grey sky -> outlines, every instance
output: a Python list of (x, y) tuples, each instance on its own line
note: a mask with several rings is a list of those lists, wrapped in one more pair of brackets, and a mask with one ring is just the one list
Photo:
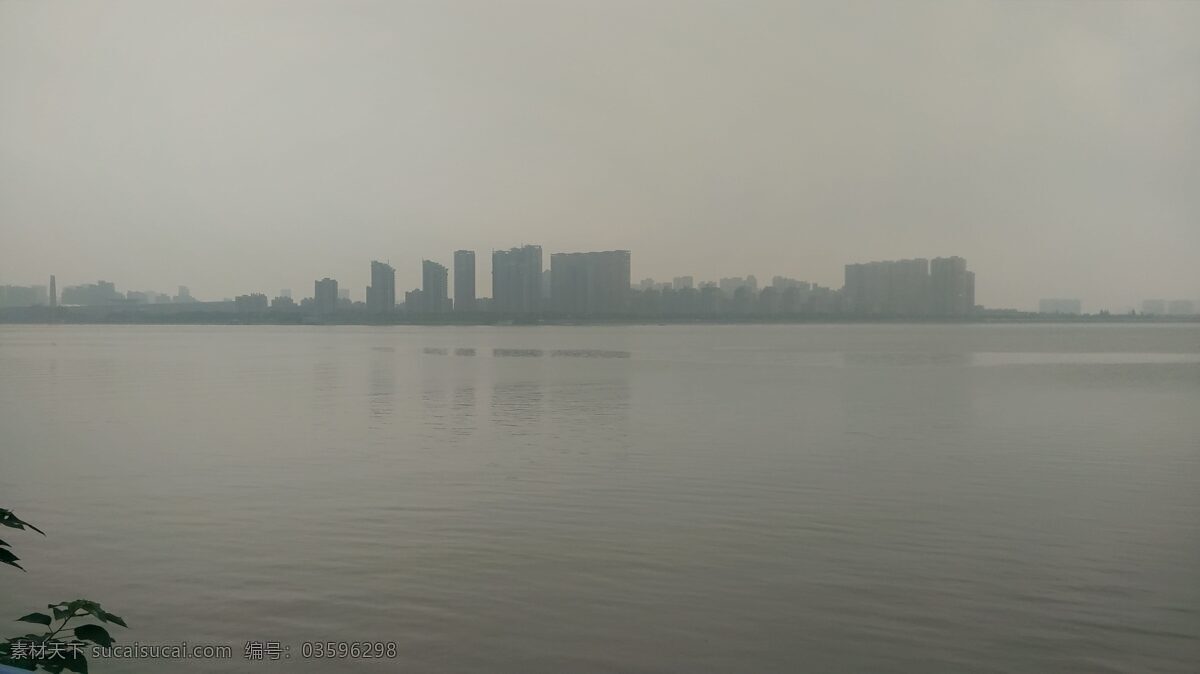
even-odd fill
[(298, 296), (311, 294), (313, 278), (335, 276), (361, 300), (371, 258), (391, 259), (400, 289), (418, 286), (422, 256), (448, 264), (456, 247), (479, 250), (480, 293), (490, 292), (490, 249), (532, 242), (553, 251), (631, 248), (634, 277), (786, 275), (840, 287), (844, 262), (962, 254), (978, 274), (978, 300), (985, 305), (1032, 308), (1039, 297), (1076, 296), (1090, 308), (1132, 306), (1144, 297), (1200, 297), (1200, 3), (613, 1), (479, 2), (5, 2), (0, 8), (0, 283), (115, 281), (120, 289), (168, 290), (185, 283), (202, 299), (291, 287)]

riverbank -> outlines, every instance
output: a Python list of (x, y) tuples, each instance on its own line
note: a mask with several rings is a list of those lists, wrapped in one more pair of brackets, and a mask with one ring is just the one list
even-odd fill
[(80, 307), (32, 307), (0, 309), (0, 323), (21, 324), (136, 324), (159, 325), (184, 324), (215, 325), (433, 325), (437, 326), (524, 325), (636, 325), (687, 324), (847, 324), (874, 323), (953, 324), (1069, 323), (1138, 324), (1169, 323), (1200, 323), (1200, 316), (1174, 316), (1115, 314), (1073, 315), (1002, 311), (986, 311), (963, 317), (863, 316), (836, 314), (656, 315), (616, 315), (581, 318), (550, 314), (531, 316), (510, 316), (498, 314), (408, 314), (399, 312), (386, 316), (373, 315), (358, 311), (349, 311), (322, 316), (298, 311), (247, 313), (202, 306), (172, 305), (148, 305), (136, 308)]

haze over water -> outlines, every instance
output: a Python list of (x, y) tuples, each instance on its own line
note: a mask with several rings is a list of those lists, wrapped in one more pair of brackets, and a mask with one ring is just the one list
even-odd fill
[[(0, 502), (49, 533), (7, 535), (30, 572), (6, 584), (0, 607), (11, 618), (61, 599), (93, 598), (129, 621), (120, 642), (231, 644), (234, 662), (92, 662), (95, 671), (331, 671), (330, 664), (299, 660), (301, 641), (396, 641), (404, 671), (529, 672), (596, 671), (1192, 672), (1200, 656), (1200, 325), (895, 325), (506, 327), (26, 326), (0, 325)], [(292, 646), (287, 667), (241, 660), (247, 640), (275, 640)], [(334, 671), (396, 672), (396, 662), (341, 662)]]

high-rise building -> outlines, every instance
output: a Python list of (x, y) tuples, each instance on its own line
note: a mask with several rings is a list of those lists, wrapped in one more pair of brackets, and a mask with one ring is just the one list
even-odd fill
[(857, 314), (866, 313), (867, 299), (867, 280), (866, 275), (867, 265), (859, 263), (853, 263), (844, 265), (844, 282), (842, 291), (845, 311), (851, 314)]
[(808, 286), (809, 284), (803, 281), (787, 277), (779, 276), (774, 276), (772, 279), (771, 287), (775, 288), (780, 291), (786, 290), (788, 288), (795, 287)]
[(731, 299), (739, 288), (746, 286), (746, 280), (741, 277), (727, 277), (719, 279), (718, 286), (722, 295)]
[(967, 279), (965, 305), (966, 315), (974, 314), (976, 307), (976, 275), (974, 271), (967, 271)]
[(422, 260), (422, 286), (421, 291), (422, 311), (429, 313), (441, 313), (449, 310), (448, 279), (448, 271), (445, 266), (429, 260)]
[[(887, 308), (889, 314), (914, 317), (929, 314), (931, 285), (929, 261), (926, 257), (896, 261), (891, 270), (891, 290)], [(968, 293), (968, 303), (973, 306), (973, 273), (968, 272), (971, 288)]]
[(315, 282), (314, 287), (314, 306), (316, 313), (324, 315), (332, 314), (337, 310), (339, 295), (338, 288), (338, 284), (336, 280), (327, 277)]
[(56, 279), (55, 275), (51, 275), (49, 283), (49, 305), (52, 309), (57, 307), (58, 298), (57, 293)]
[(235, 305), (235, 310), (240, 313), (258, 313), (265, 312), (268, 308), (269, 304), (268, 299), (265, 294), (259, 293), (248, 294), (236, 296), (234, 301)]
[(868, 262), (846, 265), (843, 292), (846, 312), (857, 315), (921, 316), (929, 312), (931, 302), (929, 260), (922, 258), (908, 260)]
[(292, 298), (292, 291), (290, 288), (280, 289), (278, 296), (290, 299)]
[(422, 298), (422, 292), (419, 287), (410, 291), (406, 291), (404, 295), (404, 310), (408, 313), (420, 313), (424, 311), (424, 306)]
[(931, 315), (945, 317), (966, 316), (974, 310), (974, 283), (973, 274), (967, 271), (966, 261), (960, 257), (936, 258), (930, 264)]
[(1142, 313), (1149, 315), (1163, 315), (1167, 313), (1167, 301), (1160, 299), (1149, 299), (1142, 302)]
[(958, 257), (936, 259), (931, 262), (924, 258), (851, 264), (845, 265), (845, 279), (841, 295), (843, 312), (864, 316), (901, 316), (910, 317), (930, 315), (945, 317), (959, 317), (971, 314), (975, 306), (975, 273), (966, 269), (966, 260)]
[(1190, 300), (1173, 300), (1168, 303), (1167, 308), (1168, 315), (1177, 316), (1188, 316), (1195, 315), (1195, 303)]
[(493, 293), (493, 301), (494, 311), (505, 314), (531, 314), (541, 311), (542, 250), (540, 246), (527, 245), (505, 251), (494, 251), (492, 259)]
[(690, 289), (694, 287), (694, 280), (692, 276), (681, 276), (673, 278), (672, 285), (674, 290)]
[(474, 251), (468, 250), (456, 250), (453, 257), (454, 273), (454, 310), (461, 312), (471, 312), (476, 310), (476, 278), (475, 255)]
[(0, 286), (0, 307), (27, 307), (47, 304), (47, 291), (46, 286)]
[(631, 284), (630, 250), (578, 253), (559, 253), (551, 256), (551, 289), (552, 305), (556, 311), (577, 316), (622, 314), (627, 311)]
[(369, 312), (377, 314), (391, 313), (394, 309), (396, 302), (395, 279), (395, 269), (389, 265), (375, 260), (370, 263), (371, 283), (366, 290), (366, 305)]
[(94, 284), (86, 284), (64, 288), (62, 294), (62, 303), (68, 305), (78, 305), (91, 306), (112, 304), (124, 299), (123, 295), (116, 291), (114, 283), (101, 280)]

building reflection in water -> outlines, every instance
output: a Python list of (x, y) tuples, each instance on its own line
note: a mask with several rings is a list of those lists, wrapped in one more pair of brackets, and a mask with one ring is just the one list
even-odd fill
[(513, 382), (494, 382), (491, 391), (491, 420), (493, 425), (507, 429), (511, 434), (528, 435), (536, 432), (536, 427), (542, 419), (542, 407), (545, 394), (545, 384), (540, 381), (517, 381)]
[[(419, 440), (430, 449), (440, 451), (456, 447), (490, 447), (489, 434), (532, 438), (529, 447), (543, 447), (550, 453), (610, 450), (621, 452), (629, 446), (630, 386), (628, 365), (614, 367), (601, 361), (614, 359), (629, 360), (632, 353), (621, 350), (520, 348), (510, 347), (450, 347), (421, 347), (417, 365), (416, 393), (419, 398)], [(478, 408), (480, 391), (489, 391), (488, 410), (482, 413)], [(389, 385), (398, 385), (393, 372)], [(467, 444), (462, 444), (477, 433), (479, 437)], [(479, 360), (480, 352), (493, 358)]]
[(971, 353), (963, 351), (863, 352), (842, 352), (843, 370), (838, 382), (842, 388), (842, 409), (847, 433), (886, 440), (898, 449), (927, 436), (928, 428), (943, 429), (943, 437), (953, 437), (954, 429), (966, 429), (974, 412), (974, 373)]
[(473, 434), (477, 430), (476, 407), (476, 391), (479, 385), (480, 369), (479, 363), (470, 357), (476, 356), (476, 349), (464, 347), (455, 348), (427, 347), (422, 349), (422, 354), (430, 356), (456, 356), (449, 358), (423, 358), (419, 360), (420, 381), (420, 425), (431, 449), (442, 450), (452, 446), (458, 441)]
[(341, 363), (335, 351), (330, 350), (328, 354), (314, 360), (312, 364), (312, 392), (313, 418), (324, 424), (327, 417), (336, 413), (337, 409), (343, 402), (341, 387)]
[(494, 357), (524, 357), (537, 358), (544, 356), (544, 351), (540, 349), (524, 349), (502, 348), (494, 348), (492, 351)]
[(469, 436), (475, 431), (476, 386), (464, 382), (455, 386), (450, 403), (450, 429), (456, 436)]
[(389, 417), (394, 413), (395, 406), (396, 374), (396, 356), (395, 349), (391, 347), (372, 347), (369, 361), (368, 374), (368, 409), (371, 417), (377, 419)]
[[(628, 446), (628, 431), (631, 403), (630, 370), (625, 366), (614, 368), (600, 363), (571, 365), (564, 363), (553, 365), (548, 360), (543, 368), (496, 370), (491, 390), (491, 422), (508, 434), (545, 436), (538, 445), (553, 448), (557, 452), (606, 449), (622, 449)], [(606, 355), (599, 358), (625, 358), (629, 356)], [(593, 355), (578, 358), (598, 358)]]
[(581, 358), (628, 358), (632, 355), (629, 351), (585, 349), (558, 349), (547, 351), (539, 349), (494, 348), (493, 357), (542, 357), (548, 354), (550, 357)]
[(553, 357), (590, 358), (629, 358), (632, 354), (627, 351), (599, 350), (588, 349), (578, 349), (574, 350), (554, 350), (549, 353)]

